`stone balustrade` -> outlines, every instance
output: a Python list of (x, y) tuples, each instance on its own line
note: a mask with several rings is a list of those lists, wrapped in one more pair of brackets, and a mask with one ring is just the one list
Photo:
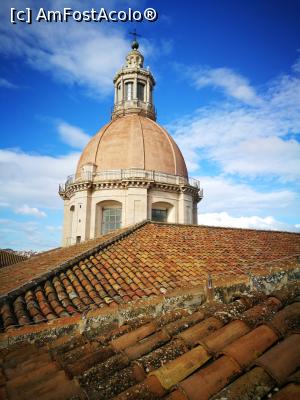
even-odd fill
[(202, 194), (202, 190), (200, 187), (200, 181), (194, 178), (188, 178), (176, 175), (174, 175), (153, 171), (141, 169), (122, 169), (120, 170), (111, 170), (103, 171), (95, 173), (88, 171), (82, 172), (80, 176), (72, 175), (69, 176), (64, 184), (59, 185), (59, 191), (62, 192), (66, 190), (70, 185), (83, 182), (102, 182), (115, 181), (138, 180), (143, 180), (174, 185), (187, 186), (191, 186), (200, 190), (200, 197)]

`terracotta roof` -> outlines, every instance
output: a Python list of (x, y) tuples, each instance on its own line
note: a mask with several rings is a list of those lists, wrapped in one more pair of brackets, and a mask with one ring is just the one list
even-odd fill
[(27, 259), (28, 257), (16, 254), (13, 252), (8, 251), (4, 250), (0, 250), (0, 268), (3, 267), (11, 265)]
[[(157, 295), (169, 293), (179, 288), (188, 288), (206, 285), (208, 278), (216, 288), (243, 283), (246, 288), (272, 285), (272, 280), (290, 279), (284, 272), (289, 271), (289, 276), (293, 278), (299, 269), (300, 235), (291, 233), (180, 225), (173, 225), (153, 223), (143, 223), (135, 227), (111, 235), (110, 240), (106, 237), (67, 248), (55, 250), (14, 266), (5, 275), (0, 271), (0, 286), (2, 293), (10, 292), (2, 297), (1, 317), (4, 328), (52, 320), (100, 307), (111, 306)], [(14, 280), (19, 285), (25, 283), (16, 290), (10, 290), (15, 287)], [(265, 283), (258, 278), (269, 276)], [(59, 265), (60, 260), (70, 260)]]
[(73, 260), (79, 257), (107, 241), (111, 238), (117, 236), (128, 229), (124, 228), (95, 239), (86, 241), (82, 243), (74, 245), (68, 247), (58, 248), (40, 253), (27, 259), (26, 260), (0, 270), (0, 295), (3, 295), (12, 291), (34, 279), (50, 271), (52, 271), (71, 260)]
[(137, 319), (128, 314), (118, 326), (110, 324), (116, 319), (113, 310), (102, 316), (103, 324), (96, 323), (95, 315), (90, 317), (77, 331), (70, 331), (68, 324), (57, 326), (48, 337), (34, 327), (24, 327), (0, 336), (2, 367), (0, 376), (1, 398), (11, 400), (36, 399), (42, 400), (73, 399), (91, 399), (140, 400), (151, 399), (190, 400), (219, 399), (236, 400), (272, 397), (276, 400), (298, 399), (300, 395), (300, 301), (300, 282), (291, 282), (283, 289), (275, 291), (268, 296), (252, 292), (228, 304), (213, 302), (200, 306), (181, 308), (165, 311), (161, 307), (154, 318), (150, 316), (147, 309)]

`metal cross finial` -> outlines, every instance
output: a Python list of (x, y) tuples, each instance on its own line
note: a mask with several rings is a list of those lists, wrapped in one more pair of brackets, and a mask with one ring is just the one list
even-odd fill
[(133, 36), (133, 40), (136, 41), (137, 41), (137, 37), (141, 37), (141, 35), (136, 32), (136, 29), (134, 29), (133, 32), (129, 32), (129, 34)]

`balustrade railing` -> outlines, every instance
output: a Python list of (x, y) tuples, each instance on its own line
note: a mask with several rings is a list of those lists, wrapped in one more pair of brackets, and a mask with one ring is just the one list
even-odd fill
[(111, 111), (112, 113), (117, 112), (124, 111), (124, 112), (129, 109), (133, 109), (137, 108), (153, 114), (156, 119), (157, 113), (155, 106), (149, 100), (149, 102), (138, 99), (131, 99), (129, 100), (124, 100), (117, 102), (112, 106)]
[(188, 185), (200, 189), (200, 181), (194, 178), (188, 178), (180, 176), (168, 174), (160, 172), (148, 170), (138, 169), (124, 169), (120, 170), (110, 170), (93, 173), (90, 171), (86, 171), (82, 172), (80, 176), (72, 175), (69, 176), (64, 184), (59, 185), (59, 191), (62, 192), (66, 190), (70, 185), (78, 183), (87, 182), (104, 182), (113, 181), (140, 180), (152, 181), (157, 182), (169, 184), (184, 185)]

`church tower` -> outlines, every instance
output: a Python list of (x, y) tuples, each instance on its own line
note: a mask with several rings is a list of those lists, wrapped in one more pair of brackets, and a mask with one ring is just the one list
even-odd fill
[(197, 224), (197, 204), (202, 198), (202, 192), (198, 181), (189, 177), (183, 156), (171, 136), (156, 121), (156, 113), (153, 101), (153, 92), (155, 81), (149, 69), (144, 69), (144, 58), (138, 49), (139, 43), (134, 39), (124, 65), (114, 78), (115, 95), (111, 121), (107, 124), (92, 138), (83, 151), (79, 160), (75, 174), (69, 177), (64, 185), (60, 185), (59, 193), (64, 201), (63, 247), (97, 237), (119, 228), (131, 225), (146, 219), (164, 222), (188, 224)]

